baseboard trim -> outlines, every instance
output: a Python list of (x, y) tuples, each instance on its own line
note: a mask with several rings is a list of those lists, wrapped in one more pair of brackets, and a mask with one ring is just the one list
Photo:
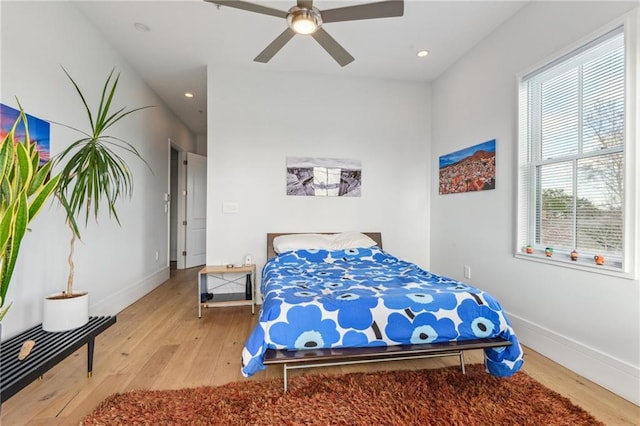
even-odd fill
[(594, 382), (636, 405), (640, 405), (640, 368), (621, 360), (615, 358), (608, 354), (587, 346), (543, 327), (511, 313), (507, 314), (521, 343), (580, 375)]
[(169, 279), (170, 275), (170, 268), (167, 266), (154, 273), (131, 285), (126, 288), (103, 299), (94, 304), (89, 304), (90, 315), (113, 315), (121, 311), (138, 300), (145, 295)]

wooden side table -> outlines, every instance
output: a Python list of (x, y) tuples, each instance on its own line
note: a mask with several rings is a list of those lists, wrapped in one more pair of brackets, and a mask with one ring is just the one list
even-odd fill
[[(256, 299), (255, 278), (256, 264), (249, 265), (229, 267), (225, 265), (208, 265), (199, 270), (198, 277), (197, 295), (198, 299), (198, 318), (201, 318), (202, 307), (245, 306), (251, 306), (252, 316), (255, 312)], [(201, 300), (202, 289), (208, 290), (207, 285), (207, 276), (211, 276), (220, 281), (221, 285), (232, 284), (238, 284), (240, 280), (245, 279), (245, 296), (246, 300), (204, 301)]]

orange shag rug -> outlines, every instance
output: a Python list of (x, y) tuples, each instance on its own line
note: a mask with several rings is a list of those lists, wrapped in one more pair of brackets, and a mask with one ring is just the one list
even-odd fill
[(289, 378), (289, 391), (284, 394), (282, 379), (234, 382), (223, 386), (161, 391), (134, 391), (110, 396), (82, 421), (82, 425), (374, 425), (572, 425), (603, 425), (568, 399), (545, 387), (521, 371), (510, 378), (500, 378), (489, 375), (481, 365), (469, 365), (464, 376), (458, 367), (429, 370), (395, 371), (338, 375), (312, 375)]

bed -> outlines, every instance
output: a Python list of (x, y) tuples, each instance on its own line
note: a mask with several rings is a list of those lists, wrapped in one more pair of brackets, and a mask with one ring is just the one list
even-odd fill
[(262, 304), (258, 322), (247, 340), (242, 352), (242, 374), (248, 378), (271, 363), (326, 360), (325, 366), (337, 358), (341, 360), (357, 358), (365, 362), (373, 359), (394, 358), (398, 354), (408, 355), (445, 356), (453, 352), (460, 357), (464, 373), (462, 349), (483, 348), (487, 373), (499, 376), (511, 376), (520, 369), (523, 363), (522, 349), (508, 319), (497, 300), (484, 291), (455, 280), (426, 271), (383, 250), (380, 233), (349, 232), (321, 234), (267, 234), (267, 262), (262, 271)]

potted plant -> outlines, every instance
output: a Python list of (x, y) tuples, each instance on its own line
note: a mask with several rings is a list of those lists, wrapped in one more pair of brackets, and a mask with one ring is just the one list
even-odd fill
[(86, 227), (92, 212), (96, 222), (102, 205), (108, 209), (109, 214), (120, 224), (115, 204), (121, 196), (131, 196), (133, 187), (133, 179), (127, 163), (116, 151), (120, 151), (133, 155), (148, 165), (133, 145), (117, 137), (108, 135), (107, 131), (116, 123), (135, 112), (148, 106), (127, 110), (125, 106), (114, 111), (112, 104), (120, 76), (112, 70), (105, 82), (97, 109), (92, 113), (81, 89), (67, 71), (63, 70), (73, 85), (82, 102), (88, 118), (89, 131), (83, 131), (67, 125), (62, 125), (83, 135), (55, 157), (54, 163), (61, 166), (60, 180), (56, 195), (66, 212), (66, 223), (71, 233), (69, 262), (69, 272), (66, 291), (48, 296), (44, 302), (43, 329), (47, 331), (62, 331), (80, 327), (88, 322), (88, 293), (73, 290), (75, 265), (73, 259), (76, 239), (81, 239), (77, 219), (82, 218)]
[[(60, 179), (59, 175), (50, 177), (53, 161), (48, 161), (41, 166), (36, 142), (30, 139), (26, 115), (18, 102), (20, 113), (8, 133), (4, 137), (0, 151), (0, 323), (12, 304), (5, 305), (7, 292), (10, 284), (21, 243), (31, 221), (38, 214), (47, 198), (55, 191)], [(20, 143), (20, 124), (23, 123), (24, 133), (24, 140)]]

